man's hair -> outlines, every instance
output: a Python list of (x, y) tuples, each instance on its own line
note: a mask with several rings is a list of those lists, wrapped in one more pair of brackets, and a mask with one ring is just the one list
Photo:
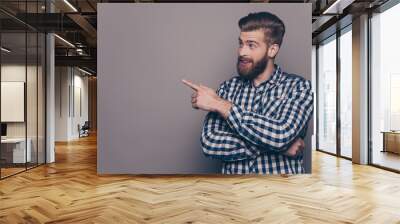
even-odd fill
[(285, 31), (285, 26), (281, 19), (275, 15), (268, 12), (259, 12), (255, 13), (251, 13), (246, 16), (241, 18), (238, 23), (241, 31), (244, 32), (254, 31), (262, 29), (264, 31), (265, 41), (268, 44), (277, 44), (281, 46), (283, 38)]

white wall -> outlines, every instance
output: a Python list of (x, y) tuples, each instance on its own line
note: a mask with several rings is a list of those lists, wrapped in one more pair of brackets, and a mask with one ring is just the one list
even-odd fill
[[(1, 81), (17, 81), (26, 82), (25, 77), (26, 73), (25, 69), (25, 63), (24, 65), (16, 64), (10, 64), (6, 65), (2, 65), (1, 68)], [(10, 122), (8, 123), (7, 124), (7, 137), (25, 137), (25, 122)], [(28, 74), (32, 74), (29, 71), (33, 68), (28, 66)], [(2, 108), (3, 111), (6, 108)]]
[(70, 78), (69, 71), (68, 67), (56, 67), (55, 70), (55, 141), (67, 141), (68, 139), (69, 126), (68, 124), (69, 110), (68, 112), (69, 104), (68, 87), (70, 83)]
[[(36, 85), (36, 81), (33, 81), (34, 78), (30, 76), (36, 76), (36, 66), (29, 66), (25, 67), (25, 65), (17, 64), (6, 64), (1, 66), (1, 81), (4, 82), (13, 81), (24, 82), (26, 83), (25, 77), (26, 75), (26, 70), (27, 68), (27, 73), (30, 86), (32, 85)], [(33, 132), (30, 128), (32, 128), (32, 130), (36, 130), (36, 113), (32, 113), (32, 111), (36, 111), (36, 88), (27, 88), (27, 98), (28, 96), (27, 103), (27, 110), (28, 128), (28, 137), (30, 137), (29, 134)], [(26, 122), (7, 122), (7, 137), (25, 137), (25, 130)], [(7, 108), (2, 108), (3, 111)], [(32, 105), (31, 102), (35, 102)]]
[[(67, 141), (79, 138), (78, 128), (78, 124), (83, 125), (84, 122), (88, 120), (88, 77), (86, 76), (76, 68), (68, 67), (56, 67), (55, 94), (55, 141)], [(80, 114), (79, 105), (81, 105), (81, 112)]]

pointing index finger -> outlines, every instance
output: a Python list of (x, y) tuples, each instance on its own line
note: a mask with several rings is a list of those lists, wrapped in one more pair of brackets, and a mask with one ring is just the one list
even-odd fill
[(193, 89), (193, 90), (197, 91), (201, 88), (199, 86), (191, 82), (184, 79), (182, 79), (182, 82), (186, 85)]

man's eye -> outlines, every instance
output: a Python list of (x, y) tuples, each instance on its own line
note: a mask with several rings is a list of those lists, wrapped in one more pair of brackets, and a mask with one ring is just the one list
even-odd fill
[(251, 48), (255, 48), (257, 46), (254, 44), (249, 44), (250, 49)]

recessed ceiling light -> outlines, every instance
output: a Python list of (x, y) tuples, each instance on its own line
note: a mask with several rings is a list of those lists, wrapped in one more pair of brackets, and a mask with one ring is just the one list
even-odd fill
[(355, 1), (356, 0), (336, 0), (325, 10), (324, 11), (322, 14), (339, 14), (343, 13), (343, 9), (344, 9), (350, 5), (351, 3)]
[(1, 47), (1, 51), (3, 51), (7, 53), (10, 53), (12, 51), (4, 47)]
[(79, 70), (84, 73), (90, 75), (88, 76), (92, 76), (92, 74), (87, 71), (82, 69), (78, 67), (78, 71)]
[(78, 12), (78, 10), (69, 2), (67, 1), (69, 0), (64, 0), (64, 1), (73, 11)]
[(75, 45), (74, 45), (70, 42), (60, 36), (56, 34), (54, 34), (56, 37), (68, 45), (74, 48), (75, 48)]

